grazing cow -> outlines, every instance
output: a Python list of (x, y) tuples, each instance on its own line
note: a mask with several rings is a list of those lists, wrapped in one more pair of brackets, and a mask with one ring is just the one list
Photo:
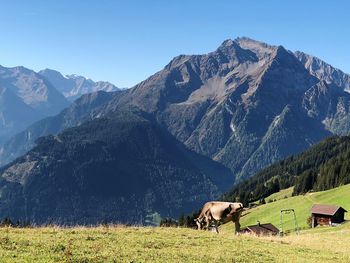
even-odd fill
[(237, 234), (240, 230), (240, 225), (239, 220), (242, 213), (244, 209), (242, 203), (221, 202), (217, 201), (213, 201), (211, 202), (207, 202), (203, 207), (199, 216), (195, 221), (199, 229), (205, 228), (208, 229), (213, 222), (217, 233), (218, 233), (218, 223), (226, 223), (230, 221), (235, 222), (235, 231)]

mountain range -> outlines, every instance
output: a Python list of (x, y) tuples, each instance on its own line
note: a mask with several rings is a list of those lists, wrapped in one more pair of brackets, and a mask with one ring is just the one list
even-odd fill
[(0, 66), (0, 115), (1, 119), (0, 124), (0, 144), (21, 130), (25, 128), (30, 124), (47, 116), (56, 114), (69, 105), (68, 101), (66, 99), (61, 93), (56, 90), (52, 84), (33, 71), (22, 67), (7, 68)]
[(101, 81), (95, 82), (82, 76), (74, 75), (67, 75), (63, 76), (60, 72), (50, 69), (45, 69), (38, 72), (38, 74), (46, 78), (49, 82), (53, 84), (55, 88), (63, 94), (69, 101), (73, 101), (78, 98), (82, 95), (93, 92), (100, 91), (104, 91), (109, 92), (116, 91), (119, 89), (111, 83), (105, 81)]
[[(300, 52), (292, 52), (281, 46), (273, 46), (247, 38), (224, 41), (214, 52), (203, 55), (181, 55), (176, 57), (160, 71), (130, 89), (110, 93), (98, 92), (83, 96), (58, 115), (38, 121), (3, 145), (0, 156), (2, 164), (9, 163), (1, 170), (2, 180), (0, 186), (4, 194), (1, 200), (0, 212), (28, 218), (42, 222), (52, 219), (62, 223), (66, 217), (70, 223), (82, 216), (89, 219), (88, 223), (101, 221), (100, 215), (110, 211), (102, 205), (110, 199), (116, 212), (126, 207), (120, 200), (132, 200), (128, 205), (140, 208), (140, 214), (129, 214), (130, 221), (135, 222), (141, 217), (156, 213), (162, 216), (175, 216), (182, 212), (197, 208), (199, 203), (225, 191), (226, 187), (250, 177), (263, 168), (285, 157), (302, 151), (326, 137), (335, 134), (346, 134), (350, 131), (349, 118), (350, 100), (348, 75), (317, 58)], [(161, 188), (151, 180), (154, 173), (158, 185), (171, 184), (177, 191), (184, 190), (180, 195), (173, 193), (165, 199)], [(109, 221), (128, 222), (127, 218), (118, 213), (111, 213)], [(85, 185), (96, 184), (101, 180), (101, 186), (97, 193), (91, 188), (85, 193)], [(148, 192), (152, 192), (153, 203), (148, 206), (140, 201), (148, 198)], [(184, 159), (179, 163), (170, 156), (179, 156), (179, 146)], [(46, 200), (45, 207), (35, 206), (34, 200)], [(148, 144), (147, 151), (138, 152), (137, 148), (144, 144)], [(100, 195), (104, 186), (111, 196), (105, 197)], [(167, 211), (176, 201), (178, 208), (171, 212)], [(30, 197), (30, 211), (26, 207), (26, 196)], [(182, 186), (177, 188), (172, 185), (172, 179)], [(12, 195), (5, 189), (13, 189), (17, 194)], [(67, 213), (77, 211), (76, 215), (69, 217)], [(65, 206), (58, 211), (52, 209), (61, 205)], [(196, 191), (201, 191), (201, 198), (196, 197)], [(92, 215), (84, 215), (85, 207)], [(59, 196), (68, 197), (60, 203)], [(96, 202), (89, 206), (92, 196)], [(145, 170), (148, 165), (153, 164), (152, 169)], [(145, 187), (137, 182), (145, 180)], [(145, 136), (140, 130), (150, 131)], [(114, 187), (115, 193), (109, 187), (108, 182)], [(14, 204), (24, 208), (13, 209)], [(63, 189), (61, 194), (53, 189)], [(161, 140), (158, 136), (165, 136), (166, 140)], [(223, 171), (215, 177), (215, 171)], [(117, 164), (125, 169), (120, 171)], [(188, 176), (194, 180), (186, 181)], [(140, 188), (133, 188), (135, 184)], [(129, 173), (128, 168), (135, 176)]]
[[(59, 72), (47, 69), (37, 73), (24, 67), (17, 67), (9, 68), (0, 66), (0, 145), (13, 136), (26, 128), (31, 124), (48, 116), (53, 116), (59, 113), (60, 111), (69, 106), (70, 102), (67, 99), (71, 100), (80, 96), (80, 95), (100, 90), (109, 91), (118, 90), (115, 86), (107, 82), (94, 82), (83, 77), (74, 75), (63, 77)], [(60, 81), (59, 75), (64, 80)]]
[(235, 40), (227, 40), (215, 51), (205, 55), (181, 55), (175, 58), (162, 70), (111, 101), (100, 111), (99, 116), (113, 111), (122, 105), (133, 105), (153, 115), (157, 122), (188, 147), (200, 154), (207, 156), (231, 169), (237, 179), (247, 178), (262, 168), (288, 155), (302, 151), (323, 138), (332, 134), (346, 134), (349, 130), (349, 76), (314, 57), (306, 55), (302, 56), (300, 52), (294, 53), (281, 46), (273, 46), (246, 38), (239, 38)]

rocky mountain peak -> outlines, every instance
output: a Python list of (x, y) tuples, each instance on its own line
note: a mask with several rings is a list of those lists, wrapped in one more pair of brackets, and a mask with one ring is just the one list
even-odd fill
[(235, 40), (241, 48), (249, 50), (255, 53), (256, 55), (260, 60), (270, 56), (277, 48), (276, 46), (266, 44), (266, 43), (258, 41), (245, 37), (238, 37), (240, 38), (236, 38)]
[(62, 109), (68, 105), (67, 101), (62, 94), (61, 94), (53, 87), (51, 83), (41, 76), (32, 70), (21, 66), (9, 68), (3, 67), (0, 68), (0, 84), (8, 88), (25, 103), (31, 107), (40, 111), (44, 111), (48, 115), (53, 115), (58, 113)]
[(229, 49), (234, 51), (239, 50), (241, 50), (241, 48), (236, 41), (235, 41), (231, 39), (228, 39), (224, 41), (223, 42), (218, 48), (218, 50), (223, 49)]
[(54, 78), (59, 78), (64, 77), (59, 71), (47, 68), (46, 69), (39, 71), (38, 74), (45, 76), (50, 76), (51, 78), (56, 77)]
[[(240, 176), (247, 176), (261, 167), (288, 154), (296, 152), (309, 146), (310, 141), (316, 142), (329, 133), (330, 125), (325, 127), (321, 120), (345, 115), (348, 110), (347, 103), (337, 101), (348, 100), (343, 93), (329, 92), (324, 96), (332, 96), (331, 100), (319, 97), (322, 92), (320, 88), (334, 89), (335, 83), (324, 85), (316, 74), (311, 74), (307, 67), (294, 53), (281, 46), (270, 45), (247, 37), (225, 40), (215, 51), (201, 55), (182, 55), (175, 58), (162, 70), (124, 94), (113, 104), (131, 104), (153, 114), (175, 137), (191, 149), (221, 162), (229, 167)], [(285, 115), (285, 109), (289, 109), (294, 114), (288, 114), (290, 121), (277, 123)], [(340, 116), (340, 106), (336, 108), (337, 104), (344, 108)], [(294, 143), (286, 143), (286, 140), (299, 141)], [(286, 133), (289, 128), (296, 134)], [(299, 127), (288, 127), (296, 124)], [(310, 113), (317, 111), (317, 115)]]
[(64, 76), (59, 72), (55, 70), (49, 69), (39, 71), (39, 74), (46, 79), (69, 100), (72, 101), (84, 94), (101, 90), (109, 92), (118, 90), (118, 88), (112, 84), (108, 82), (99, 81), (95, 83), (93, 80), (74, 74)]

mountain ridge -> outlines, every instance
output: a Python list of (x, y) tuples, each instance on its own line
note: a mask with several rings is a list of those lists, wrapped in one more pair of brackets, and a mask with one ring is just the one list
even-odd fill
[(104, 91), (109, 92), (116, 91), (119, 89), (111, 83), (104, 81), (99, 81), (95, 82), (88, 78), (74, 74), (66, 75), (64, 76), (58, 71), (47, 68), (37, 73), (45, 78), (54, 85), (56, 89), (62, 93), (65, 97), (71, 101), (73, 101), (79, 97), (85, 94), (98, 91)]
[(39, 74), (34, 71), (24, 67), (20, 66), (9, 68), (4, 67), (0, 65), (0, 83), (3, 87), (7, 87), (10, 89), (29, 106), (40, 111), (45, 111), (46, 109), (48, 115), (52, 115), (56, 114), (63, 108), (68, 105), (68, 104), (64, 97), (53, 87), (51, 83), (42, 78)]
[(9, 68), (0, 66), (0, 88), (2, 91), (0, 95), (1, 96), (0, 115), (2, 116), (2, 120), (0, 136), (0, 145), (12, 136), (25, 128), (29, 125), (47, 116), (54, 115), (64, 108), (69, 105), (68, 101), (51, 84), (35, 72), (22, 66)]
[[(287, 105), (292, 104), (306, 122), (318, 122), (316, 134), (310, 129), (300, 140), (317, 142), (330, 133), (348, 132), (344, 116), (348, 116), (349, 109), (348, 105), (349, 97), (344, 91), (338, 88), (335, 82), (322, 84), (323, 80), (310, 73), (310, 69), (305, 66), (295, 54), (281, 46), (273, 46), (246, 38), (239, 38), (235, 40), (227, 40), (214, 51), (204, 55), (181, 55), (176, 57), (161, 70), (137, 85), (116, 100), (112, 100), (106, 107), (105, 112), (112, 111), (116, 105), (124, 105), (131, 104), (155, 115), (157, 120), (189, 148), (217, 160), (227, 166), (240, 177), (246, 177), (254, 173), (257, 169), (269, 164), (274, 160), (285, 157), (286, 153), (291, 154), (296, 153), (283, 149), (272, 158), (268, 157), (268, 161), (262, 163), (254, 158), (254, 154), (273, 121), (283, 110)], [(316, 96), (317, 88), (323, 85), (327, 90), (338, 90), (327, 98), (329, 105), (322, 105)], [(318, 119), (304, 108), (308, 99), (314, 112), (318, 111), (325, 119)], [(244, 163), (240, 160), (228, 160), (237, 152), (243, 153)], [(256, 168), (245, 170), (241, 168), (248, 163), (257, 163)], [(336, 131), (334, 123), (340, 123), (344, 129)], [(300, 151), (308, 147), (309, 143), (305, 143), (296, 151)], [(214, 131), (215, 135), (210, 139), (208, 131)], [(333, 104), (343, 105), (343, 112)], [(239, 145), (240, 150), (234, 150), (232, 144)], [(273, 148), (279, 149), (278, 144)]]

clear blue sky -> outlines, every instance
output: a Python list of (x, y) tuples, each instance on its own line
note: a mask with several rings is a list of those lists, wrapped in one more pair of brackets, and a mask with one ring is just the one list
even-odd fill
[(300, 50), (317, 56), (350, 74), (350, 0), (218, 0), (214, 1), (198, 0), (127, 0), (121, 1), (109, 0), (0, 0), (0, 64), (6, 66), (22, 65), (37, 70), (45, 68), (53, 68), (65, 73), (76, 73), (98, 80), (108, 80), (121, 87), (131, 87), (162, 68), (175, 56), (181, 54), (200, 54), (215, 50), (225, 39), (245, 36), (273, 44), (280, 44), (293, 51)]

